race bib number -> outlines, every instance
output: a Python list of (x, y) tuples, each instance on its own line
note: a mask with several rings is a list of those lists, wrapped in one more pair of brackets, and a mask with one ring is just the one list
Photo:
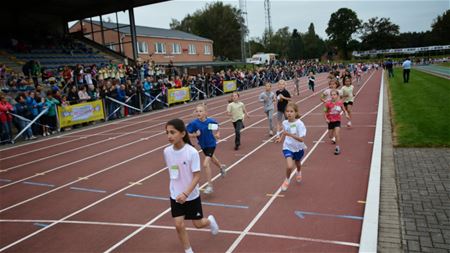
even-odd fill
[(297, 132), (297, 128), (295, 124), (294, 124), (290, 125), (289, 133), (290, 132), (292, 134), (296, 134)]
[(172, 165), (169, 169), (170, 174), (170, 178), (173, 179), (178, 179), (179, 175), (179, 169), (178, 165)]
[(210, 123), (208, 125), (208, 130), (218, 130), (219, 127), (218, 124)]

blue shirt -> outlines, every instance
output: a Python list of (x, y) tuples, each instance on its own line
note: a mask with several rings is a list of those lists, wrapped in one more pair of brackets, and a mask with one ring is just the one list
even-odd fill
[(402, 65), (403, 69), (411, 69), (411, 61), (409, 60), (405, 60)]
[(218, 124), (216, 120), (211, 118), (206, 118), (206, 120), (201, 122), (198, 118), (189, 123), (187, 127), (187, 131), (190, 133), (194, 133), (198, 130), (200, 130), (200, 136), (197, 137), (198, 141), (198, 143), (202, 149), (207, 148), (216, 147), (216, 140), (213, 134), (213, 132), (209, 127), (210, 124)]

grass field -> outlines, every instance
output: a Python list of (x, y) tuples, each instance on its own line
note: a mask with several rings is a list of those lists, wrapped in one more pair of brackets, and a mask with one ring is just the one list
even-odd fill
[(395, 77), (389, 79), (388, 84), (390, 92), (391, 106), (394, 134), (394, 145), (402, 147), (450, 147), (450, 80), (435, 76), (413, 69), (411, 71), (409, 83), (403, 83), (402, 72), (402, 68), (395, 68)]

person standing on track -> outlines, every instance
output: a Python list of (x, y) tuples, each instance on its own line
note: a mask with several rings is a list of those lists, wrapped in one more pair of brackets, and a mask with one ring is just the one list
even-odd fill
[(282, 123), (285, 118), (285, 110), (287, 105), (290, 100), (291, 102), (291, 97), (290, 93), (286, 90), (286, 83), (284, 80), (280, 80), (278, 84), (278, 90), (276, 91), (277, 105), (277, 134), (278, 136), (282, 128)]
[(311, 91), (312, 89), (313, 94), (315, 90), (315, 79), (314, 72), (312, 71), (310, 71), (308, 77), (308, 86)]
[(190, 140), (183, 121), (179, 119), (174, 119), (167, 122), (165, 127), (169, 142), (172, 144), (164, 149), (164, 156), (170, 177), (170, 194), (171, 212), (175, 225), (177, 233), (186, 253), (193, 253), (185, 225), (184, 220), (192, 220), (193, 225), (197, 228), (203, 228), (209, 226), (213, 235), (218, 234), (219, 227), (213, 215), (209, 215), (208, 218), (203, 218), (203, 213), (199, 189), (200, 171), (200, 159), (197, 150), (191, 145)]
[(352, 79), (351, 77), (347, 77), (345, 78), (344, 79), (344, 85), (341, 89), (342, 98), (343, 100), (343, 104), (345, 108), (348, 113), (348, 118), (347, 127), (351, 127), (352, 123), (351, 124), (352, 112), (352, 108), (354, 100), (355, 95), (354, 94), (354, 87), (352, 84)]
[(341, 151), (339, 146), (340, 138), (341, 112), (344, 111), (347, 118), (349, 118), (348, 112), (346, 110), (340, 98), (338, 90), (331, 90), (331, 101), (325, 102), (325, 108), (324, 112), (326, 121), (328, 125), (329, 135), (330, 139), (331, 139), (333, 144), (336, 144), (334, 155), (339, 155)]
[(265, 91), (260, 94), (259, 97), (259, 101), (263, 103), (264, 105), (264, 111), (266, 114), (268, 119), (269, 125), (269, 135), (273, 137), (273, 123), (274, 103), (276, 102), (276, 98), (275, 94), (271, 91), (271, 82), (270, 84), (269, 82), (265, 84)]
[(227, 112), (230, 117), (231, 115), (231, 120), (233, 124), (235, 131), (235, 145), (234, 150), (238, 150), (241, 144), (240, 137), (240, 132), (243, 127), (244, 129), (244, 123), (243, 125), (244, 117), (245, 116), (250, 117), (248, 113), (245, 108), (245, 106), (243, 102), (239, 101), (239, 93), (237, 92), (233, 92), (231, 100), (227, 107)]
[(285, 112), (287, 119), (283, 121), (282, 126), (283, 126), (283, 130), (280, 135), (276, 142), (280, 142), (284, 136), (283, 146), (283, 153), (286, 160), (287, 165), (286, 174), (286, 178), (283, 183), (281, 187), (281, 191), (286, 191), (289, 185), (290, 181), (290, 177), (295, 163), (296, 169), (296, 173), (295, 177), (297, 182), (300, 183), (302, 179), (301, 166), (301, 160), (304, 154), (304, 150), (306, 149), (306, 145), (304, 143), (304, 139), (306, 135), (306, 128), (304, 124), (300, 119), (300, 115), (298, 109), (298, 107), (295, 103), (291, 102), (286, 106), (286, 110)]
[(219, 126), (216, 120), (212, 118), (207, 117), (206, 105), (202, 104), (198, 104), (196, 108), (195, 112), (198, 118), (194, 120), (187, 125), (187, 130), (189, 134), (189, 137), (196, 137), (201, 148), (205, 156), (203, 167), (205, 167), (208, 184), (204, 191), (205, 194), (211, 194), (213, 191), (212, 181), (211, 160), (220, 170), (222, 177), (224, 177), (226, 173), (226, 166), (220, 163), (214, 153), (217, 143), (216, 139), (220, 139)]

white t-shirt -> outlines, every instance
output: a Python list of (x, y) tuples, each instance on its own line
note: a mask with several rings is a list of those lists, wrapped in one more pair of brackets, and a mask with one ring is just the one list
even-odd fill
[[(200, 160), (198, 151), (195, 148), (188, 144), (185, 144), (183, 148), (179, 150), (175, 150), (172, 145), (164, 149), (164, 156), (169, 173), (170, 179), (170, 195), (173, 200), (176, 200), (176, 197), (188, 188), (191, 183), (193, 179), (193, 173), (200, 171)], [(199, 197), (199, 185), (197, 184), (193, 191), (188, 195), (187, 201), (193, 200)]]
[[(284, 120), (282, 124), (283, 126), (283, 130), (299, 137), (305, 137), (306, 135), (306, 128), (303, 122), (299, 119), (297, 119), (297, 120), (293, 122), (289, 122), (288, 120)], [(307, 147), (304, 143), (294, 139), (294, 138), (287, 136), (286, 135), (283, 145), (283, 150), (289, 150), (293, 152), (298, 152), (298, 151), (306, 149)]]

